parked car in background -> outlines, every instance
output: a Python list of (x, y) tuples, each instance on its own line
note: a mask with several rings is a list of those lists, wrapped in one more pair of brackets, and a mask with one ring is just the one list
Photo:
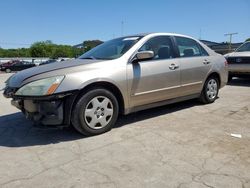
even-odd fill
[(41, 65), (45, 65), (57, 62), (55, 59), (52, 59), (48, 60), (39, 64), (41, 67)]
[(11, 60), (13, 61), (9, 61), (5, 63), (2, 63), (0, 66), (0, 70), (2, 71), (6, 71), (7, 68), (13, 64), (19, 62), (19, 60)]
[(246, 42), (243, 44), (237, 49), (233, 52), (225, 55), (225, 59), (226, 58), (228, 63), (229, 77), (228, 77), (230, 82), (231, 81), (233, 77), (250, 77), (250, 42)]
[(190, 37), (182, 35), (166, 33), (152, 33), (150, 34), (136, 35), (118, 38), (104, 43), (96, 47), (82, 55), (78, 59), (54, 63), (22, 71), (14, 75), (7, 80), (4, 96), (8, 98), (12, 98), (12, 104), (21, 110), (30, 119), (39, 124), (44, 125), (68, 126), (72, 123), (76, 130), (85, 135), (95, 135), (103, 133), (110, 130), (115, 123), (119, 114), (127, 114), (141, 110), (154, 107), (190, 99), (198, 98), (204, 103), (213, 103), (217, 98), (219, 89), (226, 85), (228, 77), (227, 64), (226, 60), (223, 56), (216, 53), (199, 41)]
[(13, 60), (13, 61), (8, 62), (0, 65), (1, 71), (6, 71), (4, 72), (9, 73), (13, 71), (19, 71), (30, 68), (35, 66), (35, 64), (31, 62), (21, 61), (17, 60)]

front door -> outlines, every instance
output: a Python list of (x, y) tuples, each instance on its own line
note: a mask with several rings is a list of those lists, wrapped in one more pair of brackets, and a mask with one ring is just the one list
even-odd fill
[(135, 62), (128, 64), (128, 85), (130, 96), (130, 106), (134, 107), (157, 102), (172, 98), (176, 98), (181, 94), (179, 93), (180, 87), (180, 71), (179, 66), (174, 54), (172, 41), (169, 36), (159, 36), (149, 39), (138, 51), (153, 51), (155, 56), (151, 59), (143, 61)]

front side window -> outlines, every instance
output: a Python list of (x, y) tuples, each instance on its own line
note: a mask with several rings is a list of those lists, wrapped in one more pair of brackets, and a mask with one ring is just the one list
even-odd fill
[(105, 42), (102, 44), (96, 47), (85, 53), (81, 56), (78, 58), (83, 59), (100, 59), (109, 60), (116, 59), (120, 57), (124, 54), (134, 45), (143, 37), (134, 36), (136, 37), (124, 37), (116, 39), (115, 39)]
[(205, 51), (206, 50), (202, 48), (200, 44), (198, 44), (195, 40), (183, 37), (175, 37), (176, 39), (177, 44), (179, 51), (180, 58), (181, 57), (193, 57), (202, 56), (206, 56), (209, 54)]
[(239, 47), (239, 48), (235, 51), (240, 52), (250, 51), (250, 42), (246, 42), (248, 43), (245, 43)]
[(153, 51), (154, 53), (154, 57), (152, 58), (156, 60), (159, 59), (169, 59), (174, 58), (174, 56), (172, 42), (169, 36), (159, 36), (152, 38), (147, 41), (139, 50), (140, 51)]

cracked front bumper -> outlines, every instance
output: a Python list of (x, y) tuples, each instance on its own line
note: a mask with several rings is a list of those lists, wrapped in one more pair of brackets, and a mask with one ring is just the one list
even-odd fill
[(63, 100), (51, 101), (45, 101), (27, 100), (23, 100), (17, 99), (11, 101), (11, 104), (21, 110), (25, 114), (26, 118), (33, 121), (37, 124), (48, 125), (61, 125), (63, 124), (64, 116), (64, 102)]
[(36, 97), (24, 96), (14, 96), (15, 90), (16, 89), (6, 88), (4, 94), (4, 96), (8, 98), (12, 98), (11, 104), (22, 111), (25, 115), (27, 119), (31, 120), (36, 123), (35, 124), (60, 126), (61, 125), (65, 126), (66, 125), (70, 125), (71, 112), (75, 98), (77, 95), (77, 91), (74, 91), (47, 96)]

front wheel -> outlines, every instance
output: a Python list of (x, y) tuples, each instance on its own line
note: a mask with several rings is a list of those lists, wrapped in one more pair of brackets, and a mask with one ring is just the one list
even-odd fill
[(118, 116), (119, 108), (118, 102), (115, 96), (109, 91), (105, 89), (101, 88), (97, 88), (88, 92), (78, 99), (72, 114), (72, 123), (75, 129), (79, 132), (83, 134), (88, 136), (101, 134), (108, 131), (112, 128), (116, 121)]
[(4, 71), (7, 73), (11, 73), (11, 69), (8, 69), (8, 68)]
[(219, 82), (217, 78), (215, 77), (209, 77), (206, 81), (203, 88), (200, 98), (200, 101), (204, 103), (205, 104), (213, 103), (217, 98), (219, 91)]

